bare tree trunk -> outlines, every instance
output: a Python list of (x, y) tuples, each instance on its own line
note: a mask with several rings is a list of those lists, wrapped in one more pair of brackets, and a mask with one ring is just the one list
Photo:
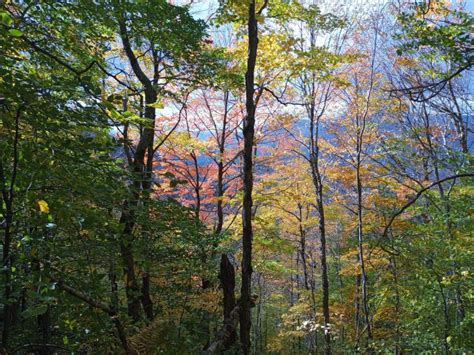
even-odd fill
[(143, 276), (142, 275), (141, 295), (141, 299), (142, 305), (146, 318), (150, 321), (154, 319), (154, 316), (153, 303), (151, 299), (150, 292), (150, 276), (148, 272), (145, 272)]
[(306, 254), (306, 232), (304, 229), (302, 222), (303, 219), (302, 208), (301, 204), (298, 204), (299, 216), (299, 222), (300, 244), (300, 253), (303, 272), (304, 282), (304, 286), (306, 290), (309, 290), (308, 273), (307, 269)]
[(134, 321), (138, 321), (140, 317), (141, 308), (139, 295), (140, 291), (136, 275), (134, 257), (132, 247), (132, 237), (133, 225), (132, 220), (135, 217), (130, 216), (131, 212), (128, 206), (128, 201), (125, 201), (122, 213), (121, 220), (125, 225), (120, 243), (120, 249), (125, 277), (125, 289), (127, 297), (128, 314)]
[[(316, 262), (313, 257), (311, 250), (309, 253), (311, 269), (311, 278), (309, 282), (310, 283), (311, 299), (312, 310), (313, 314), (312, 313), (313, 318), (313, 320), (316, 315), (316, 304), (315, 283), (315, 275), (314, 270), (316, 266)], [(318, 354), (318, 336), (317, 332), (314, 332), (314, 352)]]
[(329, 289), (328, 270), (326, 254), (327, 253), (326, 240), (325, 222), (324, 215), (324, 206), (322, 200), (322, 187), (319, 180), (319, 189), (317, 201), (318, 209), (320, 218), (319, 219), (320, 245), (321, 271), (321, 275), (323, 291), (323, 295), (322, 299), (323, 303), (323, 313), (325, 325), (325, 354), (331, 354), (331, 347), (330, 322), (329, 299)]
[[(345, 300), (345, 295), (344, 297), (343, 290), (344, 286), (343, 279), (341, 273), (342, 266), (341, 265), (341, 247), (339, 237), (336, 241), (335, 246), (336, 244), (336, 249), (334, 253), (335, 259), (335, 263), (337, 278), (339, 282), (339, 299), (341, 304), (344, 304)], [(345, 324), (342, 324), (340, 332), (340, 341), (345, 344), (346, 329)], [(340, 232), (335, 232), (339, 235)], [(337, 230), (339, 230), (339, 226), (338, 225)]]
[(220, 278), (223, 291), (224, 318), (229, 318), (231, 312), (236, 305), (235, 294), (235, 271), (233, 266), (226, 254), (222, 254), (221, 258), (220, 267)]
[(314, 102), (306, 107), (307, 108), (310, 120), (310, 161), (313, 184), (316, 192), (316, 205), (319, 217), (318, 225), (320, 241), (320, 254), (321, 276), (322, 286), (323, 292), (322, 301), (324, 322), (325, 354), (331, 354), (331, 336), (329, 327), (330, 323), (329, 298), (329, 284), (327, 259), (326, 230), (324, 206), (323, 195), (323, 188), (321, 174), (319, 166), (319, 117), (316, 118)]
[(362, 303), (365, 327), (367, 331), (368, 344), (372, 338), (372, 329), (370, 321), (370, 311), (368, 301), (368, 281), (365, 264), (365, 260), (363, 242), (364, 242), (363, 229), (363, 190), (361, 172), (362, 157), (367, 118), (369, 115), (370, 104), (372, 96), (372, 92), (374, 87), (375, 61), (375, 56), (377, 47), (378, 33), (376, 29), (374, 40), (370, 69), (369, 86), (367, 91), (367, 95), (365, 99), (365, 108), (362, 114), (356, 113), (356, 159), (355, 163), (356, 177), (357, 205), (357, 233), (358, 255), (358, 259), (360, 270), (360, 277), (362, 296)]
[(355, 310), (354, 321), (355, 336), (356, 340), (356, 346), (358, 346), (360, 338), (360, 306), (360, 295), (361, 275), (357, 273), (356, 278), (355, 292), (354, 299), (354, 306)]
[[(214, 231), (216, 235), (220, 235), (222, 231), (224, 220), (223, 203), (222, 199), (224, 194), (223, 183), (223, 173), (224, 171), (222, 159), (221, 159), (218, 164), (217, 190), (216, 192), (217, 200), (217, 222), (215, 227), (215, 231)], [(221, 152), (222, 156), (223, 152)]]
[[(372, 334), (368, 301), (368, 286), (367, 275), (365, 265), (363, 243), (363, 229), (362, 188), (361, 173), (360, 175), (361, 158), (362, 140), (363, 128), (357, 136), (357, 150), (356, 173), (357, 197), (357, 224), (358, 258), (360, 269), (362, 292), (362, 304), (364, 312), (364, 320), (369, 341), (372, 339)], [(363, 124), (365, 127), (365, 120)]]
[(224, 188), (224, 158), (226, 139), (227, 119), (228, 114), (229, 96), (229, 92), (225, 90), (224, 97), (224, 113), (223, 118), (221, 135), (219, 143), (219, 159), (217, 165), (217, 186), (216, 190), (217, 204), (217, 222), (215, 228), (215, 234), (219, 235), (222, 231), (224, 220), (223, 204)]
[(224, 323), (222, 328), (216, 333), (216, 338), (209, 346), (204, 353), (212, 354), (229, 349), (235, 342), (237, 338), (237, 333), (236, 328), (239, 315), (241, 309), (239, 305), (237, 305), (235, 298), (235, 271), (233, 266), (226, 255), (222, 253), (220, 265), (220, 279), (223, 292), (223, 303)]
[[(10, 198), (5, 196), (4, 195), (3, 200), (6, 207), (5, 210), (4, 236), (3, 247), (2, 264), (4, 276), (4, 289), (3, 320), (2, 343), (3, 349), (8, 349), (10, 338), (10, 329), (12, 321), (12, 306), (8, 300), (10, 299), (12, 291), (11, 280), (12, 282), (11, 273), (11, 256), (10, 252), (12, 235), (11, 234), (11, 226), (13, 218)], [(2, 168), (1, 161), (0, 163), (0, 168)]]
[(240, 326), (240, 339), (243, 353), (246, 355), (250, 353), (251, 303), (251, 287), (252, 265), (252, 242), (253, 238), (252, 221), (252, 208), (253, 202), (252, 198), (253, 182), (253, 157), (254, 135), (255, 116), (256, 106), (254, 95), (255, 91), (254, 86), (255, 82), (254, 78), (258, 43), (258, 29), (257, 24), (255, 0), (249, 0), (248, 15), (248, 48), (247, 69), (245, 77), (246, 89), (246, 116), (244, 120), (243, 134), (244, 138), (243, 163), (243, 180), (244, 190), (242, 218), (243, 222), (242, 247), (242, 263), (241, 261), (242, 272)]

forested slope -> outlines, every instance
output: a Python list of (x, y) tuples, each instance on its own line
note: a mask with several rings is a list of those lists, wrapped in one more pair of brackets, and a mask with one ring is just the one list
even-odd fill
[(260, 354), (427, 353), (466, 354), (474, 352), (474, 305), (473, 250), (474, 186), (472, 66), (474, 62), (472, 4), (446, 1), (341, 1), (265, 0), (170, 1), (3, 1), (0, 10), (0, 218), (1, 260), (0, 307), (1, 353), (10, 354)]

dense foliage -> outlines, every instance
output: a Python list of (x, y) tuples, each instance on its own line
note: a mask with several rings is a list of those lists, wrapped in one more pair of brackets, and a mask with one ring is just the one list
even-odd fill
[(182, 1), (106, 1), (4, 1), (0, 8), (0, 224), (1, 246), (0, 321), (2, 354), (157, 354), (242, 353), (246, 354), (389, 353), (474, 353), (474, 248), (474, 176), (472, 90), (470, 81), (473, 62), (472, 9), (442, 0), (351, 4), (345, 1), (262, 0)]

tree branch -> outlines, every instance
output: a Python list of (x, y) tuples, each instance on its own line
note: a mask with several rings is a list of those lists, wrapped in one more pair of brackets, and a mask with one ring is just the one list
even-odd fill
[(407, 203), (391, 217), (388, 223), (383, 232), (382, 237), (386, 237), (389, 230), (395, 219), (399, 216), (412, 205), (421, 197), (423, 193), (436, 186), (444, 182), (455, 179), (463, 177), (474, 177), (474, 173), (461, 173), (463, 174), (458, 174), (441, 179), (418, 191), (418, 193)]

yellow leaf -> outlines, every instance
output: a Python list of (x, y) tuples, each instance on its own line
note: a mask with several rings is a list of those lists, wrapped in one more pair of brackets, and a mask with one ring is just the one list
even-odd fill
[(47, 202), (43, 200), (39, 200), (37, 203), (40, 211), (42, 213), (49, 213), (49, 206)]
[(164, 108), (164, 104), (162, 102), (156, 101), (156, 102), (148, 104), (146, 105), (149, 107), (160, 109)]

